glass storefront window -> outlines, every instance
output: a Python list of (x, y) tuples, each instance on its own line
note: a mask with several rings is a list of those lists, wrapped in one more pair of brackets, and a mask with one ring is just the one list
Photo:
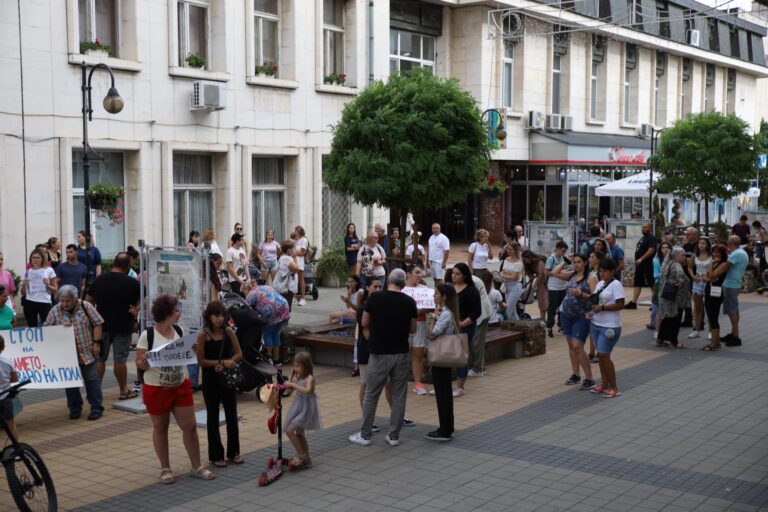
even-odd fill
[(556, 221), (563, 217), (562, 206), (562, 193), (563, 187), (560, 185), (546, 185), (546, 210), (545, 220), (550, 221)]
[(529, 167), (529, 181), (544, 181), (546, 176), (544, 167)]

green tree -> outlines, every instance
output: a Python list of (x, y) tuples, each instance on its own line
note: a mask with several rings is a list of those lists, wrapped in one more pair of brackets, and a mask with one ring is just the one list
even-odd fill
[[(760, 130), (755, 135), (755, 146), (758, 154), (768, 154), (768, 121), (762, 119), (760, 126)], [(759, 169), (758, 178), (761, 192), (758, 205), (764, 210), (768, 210), (768, 168), (763, 169)]]
[[(330, 153), (325, 160), (324, 181), (332, 191), (347, 195), (366, 206), (376, 204), (397, 211), (404, 227), (407, 211), (417, 208), (442, 208), (464, 200), (485, 178), (489, 163), (489, 142), (473, 97), (460, 88), (457, 81), (440, 79), (426, 70), (418, 69), (404, 75), (391, 75), (386, 84), (378, 80), (345, 106), (340, 120), (333, 128), (333, 140)], [(405, 237), (401, 237), (401, 245), (404, 254)]]
[(749, 134), (748, 124), (734, 115), (725, 116), (717, 111), (690, 115), (675, 122), (674, 126), (663, 132), (657, 150), (650, 160), (650, 164), (661, 172), (661, 178), (655, 183), (655, 188), (662, 193), (671, 193), (680, 198), (705, 202), (705, 216), (708, 224), (709, 216), (708, 203), (716, 198), (729, 199), (748, 190), (750, 182), (755, 176), (756, 151), (754, 137)]

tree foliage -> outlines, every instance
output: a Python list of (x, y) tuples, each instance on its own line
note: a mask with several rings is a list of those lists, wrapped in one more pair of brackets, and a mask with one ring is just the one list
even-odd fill
[(671, 193), (678, 197), (698, 201), (710, 201), (716, 198), (729, 199), (748, 190), (751, 181), (755, 175), (756, 153), (754, 139), (749, 133), (748, 123), (733, 115), (726, 116), (718, 112), (710, 112), (690, 115), (678, 121), (661, 135), (658, 148), (649, 163), (661, 172), (661, 177), (656, 183), (656, 189), (664, 193)]
[[(758, 154), (768, 154), (768, 121), (762, 119), (759, 132), (755, 134), (755, 146)], [(761, 191), (759, 200), (759, 204), (762, 209), (768, 209), (768, 168), (764, 169), (759, 169), (759, 183)]]
[(442, 208), (463, 200), (484, 178), (488, 170), (489, 144), (474, 99), (453, 80), (439, 79), (426, 70), (417, 69), (403, 76), (393, 74), (386, 83), (377, 81), (344, 107), (341, 119), (333, 128), (334, 133), (331, 151), (324, 163), (324, 180), (331, 190), (346, 195), (365, 205), (375, 204), (397, 210), (403, 219), (408, 210), (419, 208)]

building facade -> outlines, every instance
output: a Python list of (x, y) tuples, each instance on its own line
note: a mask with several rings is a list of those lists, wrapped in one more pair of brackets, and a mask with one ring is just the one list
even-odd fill
[[(304, 226), (313, 245), (323, 246), (340, 240), (347, 222), (356, 222), (361, 233), (373, 223), (389, 219), (385, 211), (360, 207), (322, 187), (322, 163), (344, 105), (371, 81), (416, 67), (429, 67), (439, 76), (455, 78), (474, 95), (481, 110), (493, 108), (502, 113), (509, 137), (493, 153), (492, 172), (513, 184), (505, 194), (493, 199), (475, 195), (452, 210), (422, 215), (422, 224), (441, 219), (456, 238), (465, 238), (482, 224), (496, 235), (531, 212), (542, 191), (545, 217), (552, 220), (601, 212), (632, 212), (644, 205), (602, 204), (589, 193), (594, 184), (644, 167), (650, 140), (637, 136), (643, 125), (665, 127), (686, 113), (714, 109), (737, 114), (755, 126), (765, 105), (757, 80), (767, 77), (763, 27), (693, 2), (611, 1), (558, 2), (454, 0), (437, 1), (363, 0), (35, 0), (0, 4), (0, 216), (0, 246), (8, 266), (19, 268), (34, 245), (56, 235), (68, 244), (84, 224), (81, 97), (81, 65), (110, 64), (126, 107), (117, 115), (106, 114), (99, 102), (111, 84), (103, 69), (93, 73), (94, 113), (89, 126), (90, 146), (101, 156), (91, 166), (90, 183), (106, 182), (124, 186), (125, 221), (116, 225), (96, 216), (93, 221), (96, 243), (108, 257), (141, 239), (156, 246), (184, 243), (190, 231), (214, 228), (220, 243), (230, 236), (234, 222), (242, 222), (249, 241), (259, 241), (267, 229), (275, 229), (277, 238), (284, 238), (297, 225)], [(109, 48), (107, 56), (92, 54), (95, 41)]]

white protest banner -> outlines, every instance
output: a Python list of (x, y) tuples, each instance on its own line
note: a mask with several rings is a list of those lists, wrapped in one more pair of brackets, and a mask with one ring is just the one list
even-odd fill
[(57, 326), (29, 328), (25, 327), (17, 328), (0, 332), (5, 340), (5, 351), (1, 354), (11, 361), (15, 371), (19, 373), (19, 381), (32, 380), (27, 389), (33, 389), (69, 388), (82, 386), (82, 379), (79, 367), (79, 362), (75, 340), (74, 329), (71, 327)]
[(413, 298), (416, 302), (418, 309), (425, 309), (423, 310), (435, 309), (434, 296), (434, 289), (423, 287), (405, 287), (401, 291)]
[(197, 358), (194, 346), (197, 336), (196, 334), (188, 334), (161, 347), (155, 348), (147, 353), (148, 357), (148, 362), (151, 367), (184, 366), (183, 365), (197, 364)]

